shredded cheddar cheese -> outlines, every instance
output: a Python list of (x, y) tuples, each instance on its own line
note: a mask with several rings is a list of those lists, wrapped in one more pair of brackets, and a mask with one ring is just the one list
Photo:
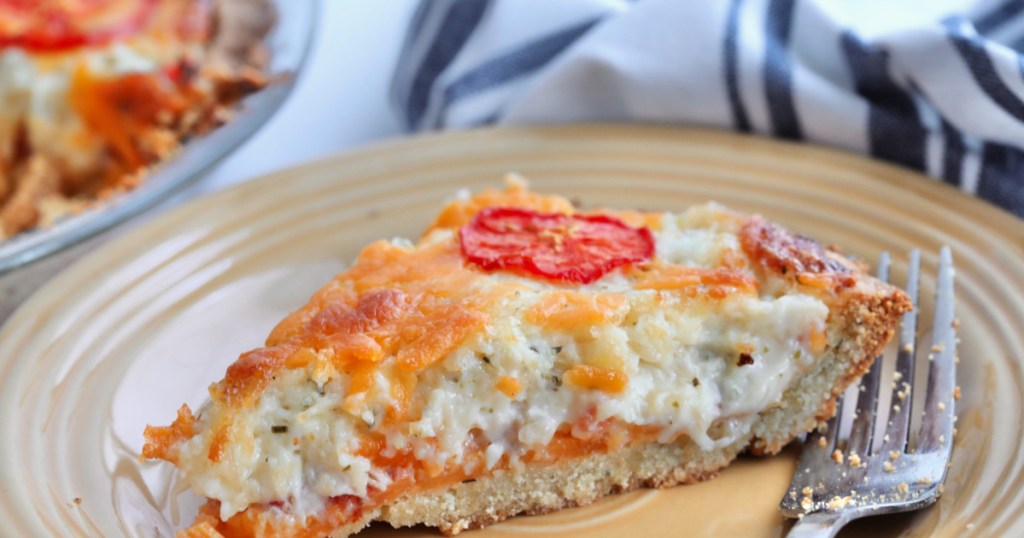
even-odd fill
[(509, 376), (503, 376), (498, 379), (495, 388), (510, 398), (515, 398), (522, 390), (522, 385), (515, 377)]
[(613, 394), (622, 392), (626, 388), (628, 381), (628, 376), (623, 372), (602, 367), (580, 364), (572, 367), (566, 371), (564, 378), (567, 383), (582, 388), (602, 391)]

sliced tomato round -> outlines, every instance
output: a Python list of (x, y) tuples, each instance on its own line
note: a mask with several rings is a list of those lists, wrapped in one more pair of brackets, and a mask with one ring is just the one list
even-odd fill
[(0, 47), (18, 47), (39, 52), (56, 52), (83, 46), (104, 44), (118, 38), (129, 36), (139, 31), (151, 17), (158, 0), (0, 0)]
[(648, 228), (633, 228), (617, 218), (601, 215), (585, 216), (538, 212), (526, 209), (503, 207), (490, 207), (481, 211), (467, 224), (460, 229), (461, 252), (467, 260), (486, 270), (515, 270), (550, 279), (584, 284), (592, 282), (619, 267), (649, 260), (654, 255), (655, 245), (653, 235)]

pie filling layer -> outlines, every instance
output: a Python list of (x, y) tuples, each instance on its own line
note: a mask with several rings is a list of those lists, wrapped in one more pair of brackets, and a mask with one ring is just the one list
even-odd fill
[(484, 272), (463, 261), (455, 227), (438, 226), (417, 245), (398, 240), (369, 245), (352, 266), (277, 327), (264, 348), (245, 355), (229, 369), (225, 380), (210, 389), (214, 402), (194, 417), (184, 408), (174, 426), (147, 430), (147, 456), (171, 460), (181, 469), (195, 492), (212, 500), (204, 510), (219, 519), (222, 532), (247, 520), (247, 507), (260, 505), (299, 527), (331, 529), (328, 520), (347, 521), (398, 496), (434, 485), (450, 484), (539, 461), (552, 461), (607, 451), (638, 442), (670, 442), (684, 435), (709, 451), (747, 435), (757, 414), (778, 404), (785, 390), (824, 353), (827, 310), (820, 286), (791, 286), (771, 276), (758, 280), (742, 244), (746, 220), (711, 203), (680, 213), (641, 216), (652, 229), (656, 255), (649, 262), (616, 268), (590, 284), (568, 284), (512, 271)]

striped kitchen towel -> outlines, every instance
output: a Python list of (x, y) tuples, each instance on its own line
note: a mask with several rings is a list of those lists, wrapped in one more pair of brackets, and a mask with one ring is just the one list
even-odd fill
[(708, 125), (841, 147), (914, 168), (991, 201), (1024, 218), (1024, 0), (704, 0), (422, 0), (413, 16), (392, 83), (391, 101), (409, 130), (462, 128), (486, 124), (530, 124), (599, 121), (669, 122)]

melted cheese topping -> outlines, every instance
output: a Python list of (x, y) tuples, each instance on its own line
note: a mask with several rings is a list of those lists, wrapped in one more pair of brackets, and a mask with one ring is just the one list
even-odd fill
[(629, 442), (670, 441), (684, 434), (709, 451), (747, 434), (757, 414), (777, 404), (792, 381), (811, 367), (821, 350), (828, 310), (822, 288), (785, 284), (748, 256), (742, 242), (751, 221), (712, 204), (693, 208), (681, 214), (631, 214), (631, 220), (654, 224), (657, 258), (648, 264), (614, 272), (587, 286), (570, 286), (504, 272), (485, 273), (461, 262), (456, 229), (481, 206), (503, 204), (572, 212), (572, 206), (560, 198), (531, 195), (514, 185), (506, 194), (492, 193), (453, 202), (417, 246), (405, 241), (380, 242), (368, 247), (351, 267), (275, 328), (264, 349), (243, 355), (211, 393), (214, 401), (195, 420), (186, 411), (171, 428), (148, 428), (146, 455), (176, 462), (195, 491), (217, 501), (218, 516), (225, 521), (252, 505), (288, 507), (274, 512), (300, 526), (329, 500), (350, 499), (371, 505), (435, 480), (457, 480), (581, 450), (610, 450)]

